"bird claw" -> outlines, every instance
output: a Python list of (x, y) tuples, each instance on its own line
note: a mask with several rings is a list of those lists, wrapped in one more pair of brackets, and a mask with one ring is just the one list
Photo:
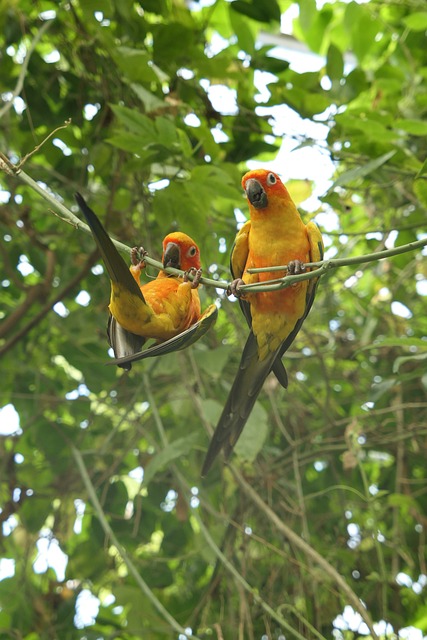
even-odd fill
[(239, 297), (244, 293), (239, 291), (239, 287), (245, 284), (243, 280), (240, 278), (236, 278), (238, 279), (233, 280), (229, 285), (226, 292), (228, 296), (233, 295), (238, 298)]
[(289, 262), (287, 268), (287, 275), (298, 275), (305, 272), (306, 270), (306, 266), (301, 260), (297, 259)]
[(191, 289), (195, 289), (199, 286), (200, 280), (202, 276), (202, 269), (198, 269), (198, 271), (195, 267), (191, 267), (189, 270), (184, 273), (183, 280), (185, 282), (189, 282), (189, 275), (193, 275), (193, 279), (191, 282)]
[(133, 247), (131, 250), (131, 262), (133, 266), (138, 266), (136, 267), (144, 268), (145, 266), (144, 257), (149, 253), (142, 246), (140, 247)]

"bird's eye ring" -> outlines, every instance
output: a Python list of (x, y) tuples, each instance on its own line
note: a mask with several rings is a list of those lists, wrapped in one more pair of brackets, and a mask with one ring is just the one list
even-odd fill
[(193, 245), (193, 247), (192, 245), (188, 251), (187, 255), (190, 257), (194, 257), (195, 256), (197, 252), (197, 248)]
[(273, 173), (269, 173), (267, 176), (267, 183), (268, 185), (272, 185), (276, 184), (277, 180), (275, 175)]

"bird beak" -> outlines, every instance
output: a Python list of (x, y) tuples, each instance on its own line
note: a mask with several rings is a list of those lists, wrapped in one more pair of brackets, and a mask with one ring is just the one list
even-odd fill
[(259, 181), (253, 178), (247, 180), (245, 187), (246, 194), (249, 201), (256, 209), (262, 209), (268, 207), (268, 198), (266, 193), (263, 187)]
[(181, 257), (180, 250), (179, 246), (175, 243), (169, 242), (166, 246), (164, 250), (163, 257), (163, 264), (164, 268), (168, 267), (172, 267), (180, 270), (181, 261)]

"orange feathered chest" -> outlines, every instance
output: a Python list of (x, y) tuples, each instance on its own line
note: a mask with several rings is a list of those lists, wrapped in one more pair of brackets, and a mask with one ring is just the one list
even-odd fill
[[(168, 277), (162, 273), (157, 278), (141, 286), (141, 290), (145, 299), (156, 315), (166, 313), (170, 313), (170, 306), (172, 305), (176, 307), (184, 303), (178, 294), (178, 289), (183, 283), (182, 279)], [(186, 329), (196, 322), (200, 318), (201, 308), (200, 301), (197, 289), (191, 290), (191, 302), (187, 309), (182, 308), (182, 313), (177, 314), (183, 318), (182, 325), (182, 330)]]
[[(247, 268), (264, 268), (270, 266), (286, 265), (292, 260), (309, 261), (310, 255), (310, 248), (305, 226), (299, 217), (291, 220), (288, 225), (283, 220), (283, 216), (279, 219), (263, 218), (263, 224), (254, 224), (254, 215), (252, 221), (249, 237), (249, 248), (245, 271), (243, 278), (246, 283), (264, 283), (281, 278), (286, 275), (286, 271), (265, 272), (254, 274), (247, 274)], [(307, 286), (307, 281), (300, 284), (276, 291), (253, 294), (248, 296), (252, 309), (259, 313), (274, 313), (293, 314), (300, 299), (305, 302), (305, 293)]]

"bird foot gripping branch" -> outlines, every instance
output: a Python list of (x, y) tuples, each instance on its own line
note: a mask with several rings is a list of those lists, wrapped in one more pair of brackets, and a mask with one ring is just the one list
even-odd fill
[[(191, 288), (193, 289), (197, 289), (200, 283), (200, 282), (202, 275), (202, 270), (201, 268), (197, 269), (195, 267), (191, 267), (191, 268), (184, 272), (183, 281), (186, 282), (191, 282)], [(192, 276), (192, 280), (190, 280), (189, 276)]]
[(301, 261), (297, 259), (298, 260), (292, 260), (288, 263), (287, 270), (287, 275), (298, 275), (305, 272), (306, 268), (305, 264)]
[(228, 296), (232, 295), (236, 297), (237, 298), (242, 297), (243, 293), (244, 292), (240, 291), (240, 287), (245, 284), (244, 280), (241, 278), (235, 278), (229, 285), (226, 292)]
[(144, 249), (144, 247), (140, 246), (142, 247), (132, 247), (130, 254), (131, 258), (131, 262), (133, 266), (137, 266), (141, 269), (145, 268), (145, 264), (144, 259), (148, 254), (148, 251)]

